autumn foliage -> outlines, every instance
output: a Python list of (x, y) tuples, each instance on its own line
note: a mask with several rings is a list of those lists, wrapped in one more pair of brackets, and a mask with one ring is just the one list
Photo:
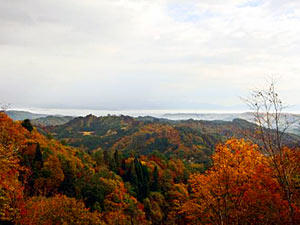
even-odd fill
[(19, 147), (22, 145), (22, 140), (18, 134), (17, 129), (13, 126), (13, 122), (9, 119), (3, 114), (0, 114), (0, 221), (10, 221), (14, 218), (19, 217), (21, 212), (23, 201), (23, 187), (21, 183), (18, 178), (20, 171), (22, 171), (17, 155)]
[(95, 212), (91, 212), (87, 209), (82, 201), (78, 201), (73, 198), (69, 198), (63, 195), (55, 195), (57, 196), (47, 198), (45, 197), (34, 197), (29, 199), (26, 203), (25, 209), (26, 213), (16, 222), (21, 225), (36, 224), (50, 225), (55, 224), (59, 225), (66, 224), (85, 224), (89, 225), (98, 224), (106, 224), (100, 221), (99, 214)]
[[(288, 206), (287, 202), (283, 197), (282, 191), (267, 157), (260, 153), (257, 146), (243, 140), (232, 139), (227, 141), (224, 145), (220, 145), (216, 148), (216, 152), (213, 156), (213, 166), (204, 174), (195, 174), (191, 176), (189, 182), (191, 189), (191, 199), (184, 204), (181, 213), (185, 214), (188, 221), (192, 224), (284, 224), (288, 222)], [(295, 209), (299, 212), (298, 208), (295, 205)]]
[[(207, 168), (207, 157), (204, 164), (194, 162), (188, 158), (172, 157), (172, 149), (176, 144), (176, 156), (189, 152), (188, 147), (180, 142), (180, 132), (169, 126), (165, 127), (148, 125), (131, 137), (127, 136), (119, 140), (109, 151), (98, 148), (88, 153), (76, 148), (64, 145), (55, 139), (41, 135), (29, 122), (14, 122), (3, 113), (0, 113), (0, 223), (7, 223), (25, 225), (46, 224), (106, 224), (110, 225), (143, 224), (223, 224), (285, 224), (290, 222), (288, 204), (278, 178), (279, 169), (284, 169), (291, 192), (295, 225), (300, 221), (300, 157), (299, 150), (285, 147), (279, 159), (284, 163), (284, 167), (274, 170), (274, 160), (260, 152), (259, 146), (243, 139), (229, 139), (223, 144), (216, 145), (214, 153), (211, 157), (211, 165)], [(146, 148), (138, 152), (147, 152), (146, 156), (132, 151), (128, 154), (130, 146), (137, 148), (155, 147), (159, 140), (163, 141), (165, 137), (173, 141), (166, 148), (164, 153), (154, 150), (150, 152)], [(139, 143), (141, 136), (149, 136), (145, 143)], [(197, 155), (201, 148), (196, 149), (192, 145), (192, 152)], [(193, 139), (192, 134), (183, 138)], [(136, 137), (136, 146), (131, 144)]]

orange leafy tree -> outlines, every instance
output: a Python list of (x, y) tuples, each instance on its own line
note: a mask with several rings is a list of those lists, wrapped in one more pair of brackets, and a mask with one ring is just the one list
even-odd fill
[(18, 163), (18, 160), (13, 153), (15, 153), (10, 149), (4, 148), (0, 144), (0, 221), (9, 221), (18, 216), (22, 207), (23, 201), (23, 188), (21, 184), (18, 179), (19, 174), (18, 170), (20, 167)]
[(213, 166), (204, 174), (195, 174), (190, 177), (191, 199), (184, 204), (180, 213), (185, 214), (186, 220), (191, 224), (283, 224), (288, 222), (288, 203), (282, 197), (280, 186), (277, 180), (274, 176), (273, 171), (269, 164), (268, 159), (258, 151), (258, 146), (243, 140), (230, 139), (223, 145), (217, 145), (215, 154), (212, 156), (213, 162)]
[(15, 218), (19, 217), (24, 202), (23, 199), (23, 188), (21, 183), (18, 179), (19, 175), (19, 171), (22, 169), (19, 163), (18, 154), (18, 150), (21, 145), (22, 140), (19, 136), (14, 126), (12, 126), (12, 122), (4, 113), (0, 113), (0, 221), (11, 221)]
[(145, 214), (143, 210), (144, 208), (142, 204), (138, 202), (135, 198), (129, 195), (122, 181), (119, 181), (110, 179), (100, 178), (101, 182), (103, 182), (106, 187), (111, 190), (111, 193), (106, 196), (104, 202), (104, 212), (102, 213), (102, 217), (107, 224), (116, 225), (121, 225), (132, 224), (136, 225), (141, 224), (148, 224), (148, 221), (146, 221)]
[(69, 198), (63, 195), (58, 195), (50, 198), (42, 197), (34, 197), (30, 199), (26, 202), (26, 210), (21, 219), (16, 224), (24, 225), (37, 224), (50, 225), (55, 224), (60, 225), (65, 224), (84, 225), (91, 225), (106, 224), (101, 221), (99, 213), (95, 212), (90, 212), (89, 209), (85, 208), (84, 203), (73, 198)]

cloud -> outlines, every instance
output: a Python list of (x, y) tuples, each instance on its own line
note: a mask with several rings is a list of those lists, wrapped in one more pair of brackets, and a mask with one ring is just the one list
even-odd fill
[(282, 76), (278, 84), (288, 102), (299, 104), (300, 95), (297, 91), (300, 80), (299, 50), (300, 22), (299, 18), (300, 2), (289, 0), (264, 0), (260, 1), (240, 0), (223, 1), (219, 0), (155, 0), (151, 1), (147, 0), (47, 0), (43, 1), (33, 0), (2, 0), (0, 4), (0, 95), (2, 99), (17, 106), (40, 107), (74, 107), (118, 109), (193, 108), (202, 102), (224, 105), (241, 104), (237, 102), (238, 96), (245, 95), (252, 88), (263, 82), (267, 76), (274, 75)]

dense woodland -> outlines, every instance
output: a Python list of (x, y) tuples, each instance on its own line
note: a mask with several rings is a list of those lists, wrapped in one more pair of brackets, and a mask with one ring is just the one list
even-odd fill
[(76, 118), (62, 125), (46, 127), (33, 127), (29, 120), (13, 121), (4, 113), (0, 113), (0, 224), (117, 224), (275, 224), (300, 224), (300, 153), (297, 145), (300, 139), (297, 135), (286, 135), (283, 141), (284, 145), (279, 153), (272, 155), (264, 153), (264, 145), (258, 137), (260, 131), (257, 126), (242, 120), (236, 120), (232, 122), (212, 121), (184, 121), (174, 122), (149, 118), (133, 118), (125, 116), (115, 116), (99, 117), (91, 116)]

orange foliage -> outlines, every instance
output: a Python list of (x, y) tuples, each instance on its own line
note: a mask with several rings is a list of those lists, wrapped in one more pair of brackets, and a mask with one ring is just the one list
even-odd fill
[[(278, 173), (282, 174), (286, 174), (287, 183), (289, 186), (289, 190), (291, 195), (291, 199), (292, 203), (295, 207), (296, 214), (295, 215), (295, 220), (299, 221), (300, 223), (300, 213), (299, 209), (300, 205), (300, 149), (298, 148), (294, 149), (290, 149), (286, 147), (285, 146), (282, 150), (282, 155), (277, 155), (274, 159), (278, 161), (277, 164), (277, 170), (275, 170), (275, 174), (278, 175)], [(271, 166), (275, 162), (270, 160)]]
[[(190, 147), (185, 146), (182, 141), (180, 136), (180, 132), (173, 126), (164, 124), (159, 124), (153, 123), (155, 124), (147, 124), (143, 126), (136, 132), (130, 135), (122, 137), (120, 140), (116, 141), (112, 147), (112, 150), (117, 150), (115, 149), (121, 150), (125, 149), (133, 143), (140, 137), (142, 141), (138, 141), (135, 145), (138, 145), (139, 150), (147, 148), (148, 145), (154, 144), (156, 139), (161, 139), (165, 138), (170, 144), (169, 148), (164, 151), (164, 154), (168, 153), (173, 154), (180, 154), (185, 157), (193, 153), (199, 152), (199, 150), (203, 147), (194, 145)], [(149, 139), (144, 137), (149, 136)], [(192, 137), (189, 138), (192, 140)]]
[(203, 175), (195, 174), (190, 177), (190, 184), (192, 192), (191, 198), (182, 208), (181, 213), (185, 214), (188, 221), (192, 224), (255, 224), (283, 224), (287, 222), (287, 211), (288, 213), (287, 203), (282, 197), (279, 184), (273, 176), (272, 168), (269, 165), (267, 158), (260, 153), (257, 146), (243, 140), (232, 139), (227, 141), (225, 145), (220, 145), (216, 148), (216, 152), (213, 156), (213, 167)]
[[(33, 170), (33, 163), (36, 152), (37, 144), (39, 144), (43, 154), (43, 167), (39, 164), (38, 170), (47, 172), (47, 177), (40, 177), (34, 180), (34, 194), (45, 195), (56, 192), (56, 189), (64, 179), (64, 174), (63, 172), (60, 158), (63, 158), (70, 162), (70, 166), (76, 171), (84, 167), (82, 162), (76, 155), (78, 150), (68, 147), (63, 146), (55, 140), (49, 140), (35, 130), (30, 132), (22, 126), (20, 122), (13, 122), (5, 113), (0, 113), (0, 221), (14, 221), (18, 219), (24, 211), (24, 196), (29, 194), (30, 190), (28, 181), (32, 180)], [(87, 163), (93, 164), (86, 159)]]
[(11, 221), (19, 216), (19, 214), (22, 210), (23, 200), (23, 188), (19, 180), (18, 181), (19, 172), (22, 168), (19, 164), (19, 160), (17, 156), (19, 146), (21, 145), (22, 139), (18, 139), (20, 138), (14, 126), (12, 126), (12, 121), (4, 114), (0, 112), (0, 221)]
[(179, 214), (183, 206), (187, 201), (189, 197), (189, 194), (187, 190), (187, 185), (181, 183), (179, 184), (175, 184), (171, 190), (166, 193), (166, 195), (170, 209), (167, 219), (168, 220), (168, 224), (185, 224), (185, 218)]
[(50, 174), (47, 178), (41, 177), (35, 180), (34, 185), (35, 193), (39, 195), (47, 195), (48, 193), (52, 193), (56, 191), (56, 190), (64, 179), (64, 175), (60, 161), (56, 157), (50, 156), (49, 156), (48, 160), (44, 163), (43, 170), (48, 171), (49, 171)]
[[(98, 167), (89, 155), (74, 148), (65, 146), (55, 140), (46, 138), (34, 129), (30, 132), (22, 126), (20, 122), (14, 122), (3, 113), (0, 113), (0, 222), (7, 221), (23, 225), (46, 224), (106, 224), (111, 225), (142, 224), (151, 224), (146, 219), (145, 211), (153, 224), (283, 224), (288, 222), (288, 205), (284, 197), (282, 188), (279, 184), (271, 160), (258, 151), (258, 146), (243, 140), (230, 139), (223, 145), (218, 145), (212, 158), (213, 166), (203, 174), (196, 173), (190, 176), (188, 186), (186, 182), (191, 171), (203, 170), (200, 164), (189, 164), (189, 168), (181, 159), (171, 159), (167, 160), (155, 154), (140, 157), (141, 164), (147, 167), (150, 178), (137, 181), (146, 183), (151, 192), (147, 191), (147, 196), (143, 196), (143, 205), (133, 196), (131, 186), (127, 183), (129, 191), (125, 188), (122, 179), (113, 172), (109, 171), (102, 161), (98, 161)], [(201, 146), (193, 145), (189, 147), (185, 146), (180, 139), (179, 131), (168, 125), (151, 124), (143, 126), (137, 133), (122, 138), (114, 144), (113, 149), (122, 149), (129, 146), (131, 141), (136, 137), (145, 137), (145, 144), (151, 144), (157, 138), (167, 138), (173, 147), (168, 147), (166, 153), (186, 151), (201, 152)], [(280, 160), (285, 159), (283, 167), (278, 170), (285, 169), (292, 196), (295, 215), (295, 221), (300, 218), (300, 175), (300, 155), (299, 150), (284, 149)], [(96, 203), (89, 205), (96, 212), (91, 212), (81, 201), (58, 194), (59, 190), (67, 195), (83, 199), (94, 190), (100, 196)], [(124, 169), (120, 174), (124, 175), (128, 166), (136, 160), (132, 157), (124, 160)], [(95, 183), (85, 187), (84, 183), (92, 182), (93, 177), (97, 177)], [(74, 188), (71, 193), (61, 191), (70, 188)], [(194, 136), (190, 135), (185, 137), (192, 142)], [(40, 197), (30, 197), (38, 194)]]
[(18, 216), (22, 208), (23, 202), (23, 187), (18, 179), (20, 167), (17, 159), (12, 148), (4, 147), (0, 144), (0, 220), (8, 220), (8, 221), (12, 220)]
[(63, 195), (58, 195), (50, 198), (40, 197), (34, 197), (28, 200), (26, 206), (26, 211), (22, 216), (17, 222), (18, 224), (23, 225), (33, 225), (37, 224), (50, 225), (54, 224), (59, 225), (71, 224), (78, 225), (89, 225), (106, 224), (100, 220), (100, 215), (96, 212), (92, 213), (84, 206), (83, 202), (77, 200), (73, 198), (69, 198)]
[(104, 207), (106, 212), (102, 212), (102, 217), (107, 224), (116, 225), (137, 224), (135, 225), (142, 224), (148, 224), (145, 218), (145, 215), (143, 211), (143, 205), (139, 203), (134, 197), (130, 196), (124, 186), (124, 183), (122, 182), (110, 179), (100, 178), (101, 180), (110, 191), (111, 189), (111, 193), (107, 195), (104, 201)]

